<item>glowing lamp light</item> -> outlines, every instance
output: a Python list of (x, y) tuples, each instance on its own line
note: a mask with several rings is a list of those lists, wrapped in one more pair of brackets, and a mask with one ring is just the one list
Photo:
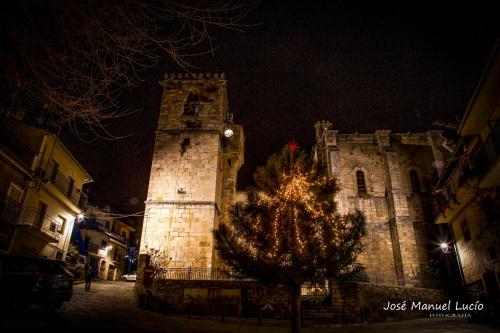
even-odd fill
[(224, 135), (227, 139), (228, 138), (232, 137), (234, 133), (232, 129), (230, 128), (226, 128), (224, 131)]
[(441, 250), (445, 253), (448, 253), (449, 251), (449, 245), (446, 243), (444, 242), (440, 244), (440, 246)]

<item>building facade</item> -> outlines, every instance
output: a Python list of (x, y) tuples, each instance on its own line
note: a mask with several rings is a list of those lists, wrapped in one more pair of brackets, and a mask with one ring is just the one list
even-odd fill
[(224, 74), (205, 75), (167, 74), (162, 84), (163, 92), (152, 163), (141, 241), (140, 254), (167, 252), (171, 259), (170, 267), (185, 268), (210, 268), (220, 265), (215, 254), (212, 231), (223, 220), (228, 218), (228, 211), (234, 201), (237, 172), (243, 162), (243, 151), (244, 139), (242, 127), (232, 123), (232, 116), (229, 112)]
[[(170, 268), (210, 268), (222, 266), (215, 254), (212, 233), (220, 221), (229, 219), (228, 213), (235, 200), (236, 174), (243, 161), (243, 132), (241, 126), (233, 125), (227, 109), (226, 82), (222, 76), (167, 75), (162, 84), (164, 89), (153, 157), (141, 243), (141, 254), (164, 252), (171, 257)], [(329, 122), (318, 122), (315, 126), (317, 142), (313, 150), (316, 160), (326, 166), (332, 176), (338, 177), (342, 188), (336, 197), (340, 212), (346, 213), (356, 208), (364, 211), (367, 217), (368, 233), (365, 239), (366, 249), (360, 259), (372, 282), (399, 285), (422, 285), (422, 267), (429, 262), (431, 250), (437, 245), (428, 240), (437, 232), (432, 213), (433, 202), (432, 189), (443, 169), (449, 152), (443, 144), (444, 140), (440, 131), (429, 131), (425, 133), (396, 133), (381, 130), (371, 134), (339, 134)], [(231, 129), (231, 135), (225, 136), (227, 129)]]
[(130, 245), (130, 241), (135, 229), (130, 221), (126, 221), (111, 213), (109, 206), (102, 208), (90, 205), (86, 207), (84, 220), (80, 224), (78, 228), (80, 238), (83, 242), (83, 246), (80, 246), (80, 251), (88, 256), (87, 263), (91, 264), (97, 272), (97, 277), (103, 280), (119, 280), (122, 275), (126, 273), (126, 257), (127, 251)]
[(448, 225), (453, 232), (453, 237), (443, 244), (443, 249), (449, 256), (458, 258), (463, 276), (463, 282), (472, 294), (485, 294), (498, 298), (500, 285), (500, 120), (500, 43), (497, 43), (458, 129), (459, 137), (452, 156), (435, 188), (436, 199), (440, 204), (440, 212), (435, 223)]
[(8, 223), (10, 228), (2, 227), (2, 235), (6, 234), (3, 230), (11, 229), (8, 236), (2, 238), (2, 247), (4, 252), (32, 256), (41, 256), (49, 258), (64, 260), (69, 244), (75, 218), (82, 213), (82, 208), (86, 203), (86, 196), (82, 190), (83, 185), (92, 181), (91, 177), (55, 135), (41, 129), (36, 128), (14, 119), (1, 119), (0, 124), (1, 154), (0, 195), (2, 199), (2, 223), (5, 227)]
[(449, 152), (443, 147), (443, 138), (440, 131), (429, 131), (425, 133), (393, 133), (387, 130), (379, 130), (372, 134), (341, 134), (333, 128), (331, 122), (323, 121), (315, 124), (316, 144), (313, 150), (315, 159), (326, 167), (329, 174), (339, 180), (341, 188), (336, 198), (339, 212), (344, 214), (358, 209), (366, 213), (367, 233), (364, 239), (365, 249), (360, 256), (360, 262), (365, 268), (371, 282), (378, 283), (404, 285), (422, 285), (422, 268), (429, 263), (429, 255), (437, 246), (430, 241), (434, 233), (432, 209), (433, 201), (432, 190), (444, 166), (444, 162)]

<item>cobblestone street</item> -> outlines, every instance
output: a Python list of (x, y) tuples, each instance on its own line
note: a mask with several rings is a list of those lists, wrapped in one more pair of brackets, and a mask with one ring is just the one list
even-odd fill
[[(75, 285), (73, 299), (55, 313), (49, 314), (36, 307), (30, 308), (28, 312), (17, 317), (3, 318), (0, 327), (0, 331), (4, 333), (11, 332), (94, 332), (228, 332), (256, 333), (261, 332), (290, 332), (285, 321), (264, 321), (263, 326), (258, 326), (255, 319), (229, 318), (223, 323), (215, 319), (205, 318), (189, 319), (185, 316), (175, 315), (164, 315), (144, 310), (136, 307), (133, 284), (124, 282), (97, 282), (92, 285), (91, 292), (85, 293), (83, 284)], [(466, 333), (481, 332), (488, 333), (498, 332), (485, 326), (470, 324), (462, 320), (432, 319), (423, 319), (393, 323), (342, 327), (310, 327), (304, 328), (303, 332), (332, 332), (341, 333), (368, 332), (372, 333), (383, 332), (427, 333), (434, 332), (438, 333), (447, 332)]]

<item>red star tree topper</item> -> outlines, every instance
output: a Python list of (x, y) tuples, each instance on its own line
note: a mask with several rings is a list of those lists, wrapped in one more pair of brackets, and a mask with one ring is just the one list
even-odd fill
[(293, 140), (288, 143), (288, 147), (289, 151), (294, 152), (296, 152), (297, 151), (299, 147), (297, 141), (296, 143), (294, 139), (291, 139)]

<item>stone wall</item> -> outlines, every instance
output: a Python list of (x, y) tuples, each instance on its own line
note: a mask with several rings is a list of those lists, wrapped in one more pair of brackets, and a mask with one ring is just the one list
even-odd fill
[[(333, 290), (333, 305), (334, 321), (347, 323), (368, 322), (381, 322), (416, 318), (428, 316), (429, 312), (409, 309), (411, 305), (412, 301), (433, 304), (447, 302), (449, 298), (448, 294), (445, 290), (434, 289), (405, 287), (389, 286), (355, 282), (348, 282), (341, 285), (335, 284)], [(406, 300), (407, 310), (403, 311), (386, 311), (382, 308), (386, 307), (388, 302), (395, 303), (401, 303)]]
[(221, 315), (224, 310), (227, 315), (238, 316), (259, 316), (259, 308), (268, 307), (262, 314), (279, 318), (286, 318), (290, 315), (289, 296), (288, 289), (283, 286), (273, 287), (268, 287), (261, 285), (254, 281), (210, 281), (188, 280), (160, 280), (155, 282), (149, 291), (143, 291), (148, 297), (148, 305), (157, 309), (165, 309), (173, 312), (184, 313)]
[[(143, 289), (142, 294), (147, 294), (147, 305), (157, 310), (181, 313), (221, 315), (223, 310), (226, 315), (258, 317), (261, 308), (261, 315), (277, 318), (288, 318), (290, 314), (290, 300), (287, 288), (283, 286), (273, 287), (268, 287), (261, 285), (254, 281), (205, 281), (183, 280), (161, 280), (154, 283), (152, 288), (147, 292)], [(307, 312), (315, 311), (334, 323), (382, 322), (415, 318), (428, 316), (429, 312), (416, 310), (396, 311), (386, 311), (382, 308), (387, 306), (387, 302), (398, 303), (406, 301), (409, 309), (412, 301), (433, 304), (447, 302), (449, 298), (448, 294), (444, 290), (391, 286), (352, 282), (346, 282), (340, 285), (333, 282), (332, 293), (332, 301), (330, 305), (326, 298), (309, 309), (311, 304), (303, 303), (302, 308)]]
[[(218, 264), (215, 257), (212, 231), (226, 215), (235, 194), (236, 174), (242, 163), (244, 138), (241, 126), (233, 125), (227, 112), (227, 103), (226, 82), (223, 75), (205, 75), (201, 76), (183, 75), (167, 75), (162, 84), (164, 88), (151, 169), (142, 235), (140, 253), (144, 254), (152, 251), (164, 251), (172, 260), (169, 267), (211, 268)], [(234, 136), (229, 138), (222, 135), (226, 126), (233, 126)]]
[[(341, 190), (336, 197), (340, 213), (345, 213), (358, 209), (366, 213), (367, 235), (363, 240), (366, 250), (360, 255), (359, 260), (369, 274), (406, 276), (405, 285), (417, 285), (421, 266), (429, 261), (429, 225), (434, 225), (430, 211), (432, 200), (431, 192), (439, 171), (436, 166), (440, 165), (436, 159), (444, 157), (438, 146), (439, 133), (430, 132), (424, 133), (392, 133), (391, 131), (379, 130), (372, 134), (341, 134), (333, 129), (331, 122), (318, 122), (315, 126), (317, 143), (314, 149), (317, 161), (326, 165), (331, 175), (335, 176), (340, 180)], [(356, 174), (359, 170), (363, 172), (366, 186), (366, 193), (358, 193)], [(415, 194), (412, 188), (409, 173), (411, 169), (417, 173), (420, 190)]]

